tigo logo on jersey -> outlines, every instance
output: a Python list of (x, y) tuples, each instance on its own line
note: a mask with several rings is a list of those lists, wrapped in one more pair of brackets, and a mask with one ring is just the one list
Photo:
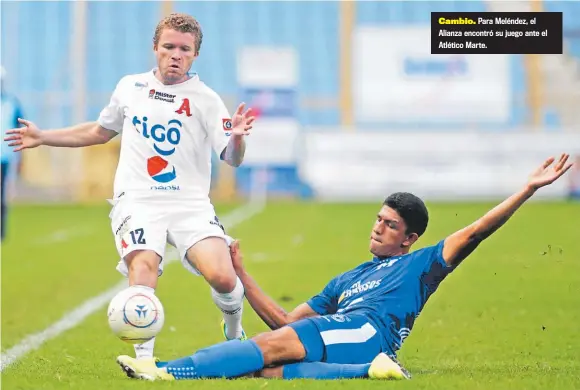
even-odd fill
[(154, 180), (160, 183), (168, 183), (176, 178), (176, 174), (175, 167), (170, 166), (169, 162), (158, 156), (154, 156), (147, 160), (147, 170), (150, 177)]
[[(132, 122), (132, 123), (137, 131), (141, 133), (146, 139), (152, 138), (155, 142), (153, 146), (156, 152), (163, 156), (167, 156), (172, 155), (175, 151), (175, 147), (171, 147), (170, 149), (162, 149), (156, 143), (164, 143), (166, 140), (170, 145), (175, 146), (179, 144), (181, 135), (180, 130), (182, 128), (182, 124), (179, 120), (173, 119), (168, 122), (169, 127), (167, 130), (164, 125), (155, 124), (149, 128), (147, 121), (148, 117), (143, 117), (141, 121), (135, 115)], [(139, 129), (138, 125), (141, 125)]]
[(225, 131), (227, 136), (231, 135), (231, 131), (233, 127), (233, 125), (231, 119), (222, 119), (223, 130)]

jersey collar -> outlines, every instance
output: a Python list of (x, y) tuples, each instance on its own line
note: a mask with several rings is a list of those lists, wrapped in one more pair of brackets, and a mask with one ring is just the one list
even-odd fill
[(195, 83), (199, 81), (199, 77), (197, 73), (194, 72), (188, 73), (189, 79), (177, 84), (168, 85), (164, 84), (159, 80), (157, 78), (154, 73), (158, 70), (157, 66), (150, 71), (150, 74), (154, 81), (155, 82), (161, 87), (166, 88), (173, 88), (180, 87), (186, 85)]

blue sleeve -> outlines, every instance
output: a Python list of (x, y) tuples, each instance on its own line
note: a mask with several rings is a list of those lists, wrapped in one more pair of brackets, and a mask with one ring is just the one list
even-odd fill
[(446, 267), (448, 267), (446, 262), (444, 260), (443, 256), (443, 252), (444, 244), (445, 240), (444, 239), (440, 241), (433, 247), (433, 249), (431, 255), (431, 262), (435, 262), (445, 266)]
[(322, 292), (316, 295), (310, 299), (306, 302), (317, 314), (321, 315), (332, 314), (336, 313), (337, 308), (338, 304), (338, 297), (336, 291), (337, 278), (334, 278), (326, 285)]
[(434, 292), (445, 277), (453, 271), (455, 267), (450, 266), (444, 261), (443, 254), (443, 249), (445, 240), (441, 240), (439, 243), (433, 246), (426, 248), (423, 254), (425, 262), (423, 272), (423, 281), (427, 287), (430, 293)]

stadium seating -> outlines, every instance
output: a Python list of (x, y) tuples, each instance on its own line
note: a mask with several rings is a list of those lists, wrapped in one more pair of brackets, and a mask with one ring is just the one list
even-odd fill
[[(198, 18), (204, 29), (204, 46), (195, 68), (210, 85), (222, 93), (233, 96), (237, 93), (235, 61), (238, 48), (244, 45), (291, 46), (298, 50), (300, 75), (298, 88), (301, 98), (320, 99), (337, 98), (339, 85), (339, 73), (338, 2), (175, 2), (176, 10), (191, 13)], [(299, 114), (302, 122), (310, 124), (326, 124), (330, 125), (338, 123), (338, 112), (336, 108), (329, 110), (314, 110), (306, 108)]]
[[(295, 47), (300, 55), (300, 74), (298, 90), (301, 103), (300, 120), (304, 125), (339, 125), (339, 113), (337, 105), (313, 107), (304, 101), (337, 101), (339, 92), (339, 2), (174, 2), (174, 10), (191, 13), (199, 19), (204, 31), (203, 47), (194, 68), (208, 84), (224, 96), (235, 98), (239, 91), (236, 81), (236, 50), (243, 45), (286, 45)], [(8, 84), (17, 85), (30, 117), (49, 126), (59, 126), (69, 121), (72, 103), (69, 92), (73, 86), (70, 77), (72, 57), (69, 52), (73, 30), (73, 4), (68, 2), (10, 2), (3, 4), (2, 23), (2, 48), (5, 67), (17, 77)], [(153, 2), (90, 2), (88, 6), (87, 45), (87, 58), (88, 118), (95, 118), (107, 100), (120, 76), (149, 69), (154, 66), (154, 57), (151, 51), (153, 30), (160, 16), (160, 4)], [(427, 25), (432, 11), (485, 11), (484, 1), (434, 1), (430, 2), (357, 2), (356, 21), (358, 25), (410, 24)], [(525, 98), (526, 86), (521, 56), (513, 56), (512, 80), (515, 98), (511, 126), (521, 123), (526, 113)], [(566, 20), (570, 25), (579, 23), (572, 15), (580, 14), (579, 3), (569, 2), (570, 15)], [(18, 29), (17, 40), (7, 30), (25, 21), (27, 27)], [(57, 30), (46, 22), (46, 16), (59, 22)], [(17, 21), (8, 20), (6, 15), (16, 15)], [(45, 96), (52, 96), (47, 103)], [(577, 43), (574, 49), (580, 52)]]
[[(6, 86), (17, 94), (24, 104), (26, 116), (35, 120), (43, 118), (42, 123), (52, 126), (62, 125), (66, 118), (70, 118), (70, 102), (66, 93), (72, 87), (68, 76), (70, 59), (68, 55), (70, 36), (70, 17), (73, 11), (68, 2), (2, 2), (1, 23), (1, 34), (2, 64), (7, 70)], [(47, 18), (58, 21), (58, 30), (45, 22)]]

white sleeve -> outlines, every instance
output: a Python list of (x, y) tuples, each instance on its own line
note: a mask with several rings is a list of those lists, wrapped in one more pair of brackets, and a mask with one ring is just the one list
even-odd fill
[(208, 111), (206, 121), (208, 134), (211, 139), (212, 147), (219, 158), (226, 147), (229, 141), (230, 130), (232, 126), (231, 117), (225, 105), (220, 97), (216, 96)]
[(123, 79), (117, 85), (110, 99), (109, 103), (101, 112), (97, 121), (103, 128), (121, 133), (122, 131), (124, 120), (124, 110), (120, 99), (122, 92), (122, 85)]

